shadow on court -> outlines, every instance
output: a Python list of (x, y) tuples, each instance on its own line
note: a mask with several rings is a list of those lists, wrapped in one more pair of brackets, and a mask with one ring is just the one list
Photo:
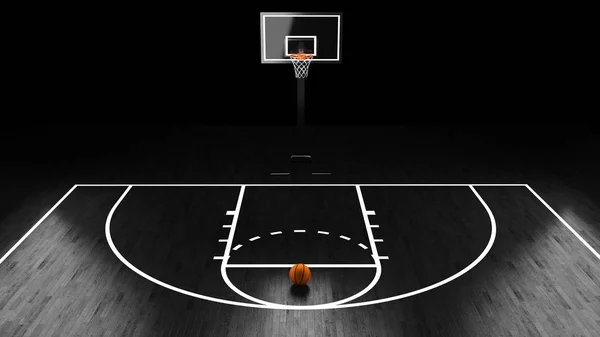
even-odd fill
[(295, 285), (291, 285), (293, 286), (290, 286), (290, 292), (292, 296), (298, 298), (303, 299), (308, 297), (310, 293), (310, 287), (306, 285), (299, 286)]

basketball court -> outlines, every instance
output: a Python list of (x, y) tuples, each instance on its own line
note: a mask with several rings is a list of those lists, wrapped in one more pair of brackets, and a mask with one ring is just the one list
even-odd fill
[[(330, 315), (324, 311), (379, 311), (397, 307), (411, 298), (425, 297), (430, 301), (446, 291), (470, 293), (470, 297), (454, 304), (475, 305), (467, 311), (444, 314), (474, 314), (492, 331), (500, 333), (514, 324), (531, 330), (511, 331), (520, 334), (540, 334), (553, 324), (566, 328), (594, 329), (596, 321), (579, 321), (575, 311), (595, 313), (599, 253), (527, 184), (357, 184), (159, 185), (74, 185), (2, 258), (4, 329), (33, 336), (45, 331), (65, 333), (76, 324), (81, 328), (108, 320), (121, 320), (111, 309), (123, 302), (128, 306), (155, 307), (170, 297), (177, 297), (187, 315), (191, 306), (250, 311), (258, 317), (272, 316), (293, 319), (288, 313)], [(308, 264), (314, 274), (307, 289), (294, 289), (287, 278), (287, 270), (298, 261)], [(146, 326), (116, 326), (104, 334), (141, 333)], [(278, 335), (287, 322), (263, 321), (265, 333)], [(502, 249), (514, 239), (520, 258)], [(552, 224), (547, 233), (536, 233), (540, 222)], [(340, 327), (321, 327), (313, 331), (339, 331)], [(39, 320), (26, 321), (35, 311)], [(532, 325), (523, 324), (523, 318), (532, 319)], [(67, 311), (79, 318), (62, 317)], [(546, 310), (540, 318), (535, 308)], [(86, 241), (77, 240), (84, 231)], [(186, 324), (181, 329), (197, 329)], [(529, 287), (535, 280), (540, 286)]]
[[(309, 74), (342, 66), (345, 34), (343, 13), (260, 12), (260, 65), (295, 77), (295, 127), (282, 129), (219, 127), (181, 130), (152, 144), (119, 142), (114, 148), (125, 149), (123, 157), (113, 153), (91, 160), (74, 156), (47, 166), (14, 161), (3, 173), (0, 214), (0, 336), (600, 336), (600, 208), (593, 194), (586, 194), (598, 179), (593, 173), (580, 185), (557, 167), (512, 159), (510, 168), (502, 156), (503, 147), (492, 150), (479, 135), (466, 138), (472, 148), (458, 146), (463, 140), (417, 129), (388, 127), (335, 130), (311, 126), (304, 116), (310, 115)], [(296, 286), (289, 272), (303, 263), (310, 271), (310, 280)], [(85, 138), (86, 130), (66, 136), (72, 141)]]

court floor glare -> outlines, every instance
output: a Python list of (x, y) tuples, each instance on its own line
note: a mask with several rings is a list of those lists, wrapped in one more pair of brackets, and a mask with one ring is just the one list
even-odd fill
[[(88, 335), (101, 336), (198, 335), (283, 336), (288, 335), (401, 336), (429, 335), (452, 336), (600, 336), (600, 255), (597, 250), (598, 239), (577, 230), (527, 184), (82, 184), (74, 186), (0, 258), (0, 336), (55, 336)], [(313, 273), (307, 287), (293, 287), (288, 278), (288, 270), (296, 263), (306, 263)]]

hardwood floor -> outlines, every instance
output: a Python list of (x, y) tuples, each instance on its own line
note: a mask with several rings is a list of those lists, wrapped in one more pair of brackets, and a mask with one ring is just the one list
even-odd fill
[[(78, 187), (0, 267), (3, 287), (0, 296), (0, 330), (5, 335), (222, 335), (346, 335), (350, 336), (435, 335), (455, 336), (488, 335), (593, 336), (599, 334), (600, 263), (525, 187), (482, 187), (476, 188), (494, 213), (498, 227), (496, 242), (487, 257), (464, 277), (426, 293), (394, 302), (365, 307), (303, 312), (241, 308), (194, 299), (168, 290), (143, 279), (123, 265), (111, 252), (104, 236), (104, 218), (124, 189), (117, 187)], [(469, 262), (480, 248), (475, 243), (489, 236), (489, 222), (468, 220), (457, 211), (468, 198), (452, 188), (430, 188), (427, 192), (401, 187), (380, 194), (374, 187), (364, 194), (380, 215), (390, 260), (384, 262), (384, 278), (364, 300), (386, 297), (429, 284), (442, 277), (449, 266), (457, 270)], [(114, 223), (115, 244), (134, 265), (166, 282), (200, 292), (204, 289), (221, 296), (228, 292), (225, 286), (218, 287), (218, 264), (211, 264), (212, 250), (219, 234), (206, 235), (205, 230), (181, 211), (186, 209), (200, 215), (211, 209), (214, 214), (228, 209), (216, 196), (235, 201), (235, 191), (196, 191), (192, 188), (184, 188), (181, 196), (172, 189), (137, 198), (133, 194), (130, 203), (160, 210), (155, 214), (122, 208), (120, 216), (131, 220)], [(235, 271), (232, 278), (256, 293), (280, 291), (283, 277), (272, 270)], [(317, 272), (312, 291), (299, 297), (323, 296), (319, 288), (325, 285), (335, 292), (339, 282), (341, 291), (362, 278), (355, 275), (339, 279)], [(149, 225), (161, 211), (163, 215), (158, 222), (172, 230), (171, 236)], [(166, 212), (158, 204), (166, 195), (174, 210)], [(445, 212), (441, 202), (454, 199), (456, 204), (448, 203)], [(442, 209), (425, 214), (432, 204)], [(182, 253), (194, 247), (202, 248), (190, 254)], [(163, 240), (153, 242), (146, 233)], [(471, 224), (459, 233), (455, 231), (466, 224)], [(225, 297), (240, 300), (234, 293)], [(285, 300), (276, 295), (270, 300)], [(473, 244), (460, 241), (471, 239)]]
[[(497, 225), (495, 243), (485, 258), (465, 275), (438, 288), (400, 300), (363, 307), (313, 311), (254, 309), (215, 303), (180, 294), (149, 281), (125, 266), (110, 249), (105, 234), (105, 218), (126, 187), (77, 187), (0, 266), (0, 336), (596, 336), (600, 334), (600, 260), (525, 187), (475, 187), (494, 215)], [(383, 274), (377, 286), (358, 301), (372, 300), (411, 291), (448, 277), (471, 263), (485, 247), (491, 233), (490, 218), (469, 188), (362, 188), (366, 206), (373, 211), (374, 236), (385, 240), (378, 245), (379, 253), (390, 257), (383, 261)], [(239, 190), (235, 188), (133, 188), (115, 213), (111, 231), (116, 247), (136, 266), (160, 280), (196, 292), (208, 291), (215, 297), (248, 303), (224, 284), (219, 273), (220, 262), (212, 259), (225, 248), (218, 240), (227, 236), (228, 210), (234, 209)], [(272, 163), (254, 158), (271, 138), (262, 134), (241, 158), (225, 159), (233, 153), (211, 154), (209, 147), (197, 147), (188, 164), (183, 158), (193, 146), (178, 148), (172, 154), (150, 149), (149, 154), (162, 154), (155, 158), (139, 152), (103, 163), (83, 161), (58, 167), (26, 185), (16, 166), (10, 173), (19, 178), (15, 183), (4, 174), (0, 217), (0, 256), (4, 255), (76, 182), (236, 182), (264, 182)], [(508, 161), (484, 172), (485, 163), (454, 158), (445, 172), (441, 160), (426, 160), (423, 153), (411, 155), (408, 144), (404, 156), (392, 159), (384, 156), (388, 150), (351, 157), (352, 151), (331, 153), (335, 159), (333, 182), (351, 181), (362, 176), (366, 182), (526, 182), (595, 250), (600, 252), (600, 205), (592, 193), (569, 179), (564, 170), (542, 170), (543, 163)], [(328, 226), (331, 233), (345, 233), (354, 240), (363, 234), (351, 227), (360, 222), (360, 211), (343, 211), (356, 209), (356, 194), (325, 190), (295, 193), (250, 187), (239, 219), (239, 262), (249, 262), (253, 256), (282, 262), (287, 255), (274, 252), (282, 247), (311, 248), (316, 260), (360, 256), (362, 250), (344, 250), (343, 241), (295, 241), (285, 236), (268, 238), (270, 231), (306, 224), (317, 227)], [(306, 305), (344, 298), (369, 282), (372, 275), (352, 270), (314, 270), (309, 292), (291, 291), (285, 274), (276, 269), (235, 269), (229, 273), (233, 282), (250, 295), (276, 302)], [(259, 228), (261, 233), (260, 246), (251, 246), (249, 240)], [(178, 145), (194, 138), (190, 134), (176, 135)], [(105, 170), (112, 163), (122, 163), (126, 169)], [(384, 133), (378, 136), (384, 143), (395, 137)], [(340, 138), (330, 148), (340, 147), (345, 138)], [(239, 159), (239, 166), (226, 166)], [(327, 249), (342, 249), (329, 255)], [(209, 164), (198, 159), (213, 158)], [(330, 150), (319, 149), (324, 156)]]

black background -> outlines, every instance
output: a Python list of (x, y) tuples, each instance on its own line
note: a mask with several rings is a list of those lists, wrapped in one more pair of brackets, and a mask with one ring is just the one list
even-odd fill
[[(32, 170), (47, 177), (61, 176), (64, 169), (83, 171), (106, 169), (107, 163), (120, 163), (110, 177), (117, 177), (125, 171), (149, 173), (160, 169), (149, 168), (142, 172), (133, 168), (141, 159), (168, 165), (171, 171), (186, 164), (210, 162), (194, 148), (201, 146), (212, 149), (211, 155), (230, 152), (251, 153), (240, 148), (241, 142), (253, 151), (270, 151), (269, 145), (282, 147), (278, 156), (285, 159), (293, 151), (275, 129), (251, 129), (255, 126), (293, 127), (296, 120), (296, 81), (291, 64), (260, 64), (260, 11), (277, 11), (271, 8), (232, 11), (221, 8), (168, 9), (146, 7), (135, 9), (99, 9), (75, 12), (67, 9), (62, 14), (26, 11), (10, 30), (7, 69), (10, 74), (0, 129), (0, 146), (3, 170), (10, 166), (14, 173), (2, 175), (8, 180), (21, 171), (28, 180)], [(306, 84), (306, 116), (309, 126), (322, 127), (314, 144), (348, 138), (361, 144), (327, 152), (346, 151), (345, 161), (355, 161), (355, 155), (377, 149), (389, 165), (416, 162), (406, 155), (390, 155), (403, 143), (414, 153), (448, 153), (445, 148), (464, 153), (470, 163), (481, 165), (484, 152), (497, 161), (488, 165), (495, 168), (498, 163), (522, 166), (527, 159), (536, 169), (559, 165), (566, 175), (582, 175), (571, 170), (584, 170), (586, 177), (597, 177), (599, 130), (595, 117), (592, 66), (587, 21), (569, 17), (568, 13), (550, 15), (518, 9), (454, 13), (442, 8), (372, 8), (343, 10), (343, 64), (312, 64)], [(198, 129), (206, 126), (249, 127), (241, 131), (230, 129), (230, 138)], [(245, 172), (241, 158), (231, 154), (221, 165)], [(267, 165), (265, 157), (247, 158), (245, 165)], [(335, 127), (375, 127), (357, 133)], [(440, 156), (432, 155), (417, 161), (424, 166)], [(397, 126), (404, 129), (379, 131), (378, 126)], [(171, 163), (162, 158), (172, 155), (179, 157)], [(100, 173), (93, 172), (93, 181), (102, 181)], [(173, 181), (175, 173), (160, 178)], [(273, 168), (260, 167), (261, 175)], [(390, 138), (374, 139), (385, 132)], [(190, 174), (188, 181), (201, 179)], [(194, 168), (196, 174), (207, 172)], [(86, 167), (75, 169), (77, 163)]]
[[(575, 118), (586, 118), (586, 100), (592, 89), (586, 84), (589, 43), (582, 43), (584, 29), (556, 18), (505, 16), (490, 13), (447, 15), (429, 10), (417, 11), (400, 8), (396, 10), (356, 10), (343, 12), (343, 63), (338, 65), (312, 64), (307, 82), (306, 113), (309, 124), (343, 125), (469, 122), (513, 123), (551, 121), (579, 122)], [(105, 16), (89, 13), (44, 19), (44, 23), (23, 23), (16, 31), (24, 33), (15, 38), (22, 48), (14, 48), (17, 76), (12, 87), (21, 112), (40, 111), (36, 119), (44, 122), (123, 123), (183, 123), (257, 125), (291, 125), (295, 123), (296, 84), (291, 64), (264, 65), (260, 63), (259, 10), (223, 11), (216, 8), (211, 11), (177, 11), (173, 13), (115, 12)]]

